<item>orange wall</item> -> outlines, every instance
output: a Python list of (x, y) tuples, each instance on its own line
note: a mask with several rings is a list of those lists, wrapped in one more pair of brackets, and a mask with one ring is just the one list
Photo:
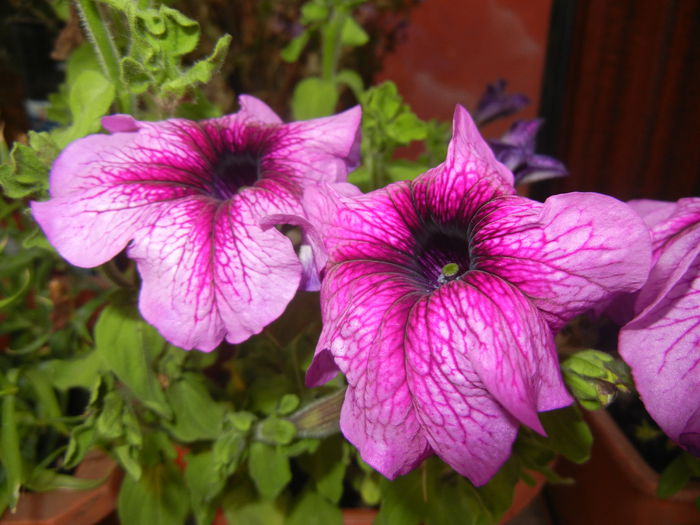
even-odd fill
[[(517, 114), (519, 118), (534, 117), (537, 112), (548, 30), (551, 0), (426, 0), (411, 11), (411, 20), (406, 32), (406, 37), (386, 59), (378, 80), (392, 80), (398, 84), (399, 91), (421, 118), (451, 119), (455, 104), (459, 103), (470, 109), (474, 108), (479, 97), (487, 84), (501, 77), (507, 79), (510, 92), (523, 92), (531, 98), (531, 105)], [(488, 136), (498, 136), (510, 125), (507, 121), (490, 124), (485, 131)]]

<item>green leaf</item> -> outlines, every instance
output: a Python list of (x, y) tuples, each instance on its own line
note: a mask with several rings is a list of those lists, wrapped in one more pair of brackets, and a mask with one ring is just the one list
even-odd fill
[(285, 445), (290, 443), (296, 435), (296, 427), (291, 421), (273, 416), (260, 422), (258, 426), (257, 437), (261, 440), (273, 444)]
[(31, 385), (36, 396), (37, 404), (37, 413), (42, 417), (48, 420), (53, 420), (52, 425), (62, 434), (67, 435), (69, 431), (65, 424), (60, 420), (64, 415), (55, 392), (50, 381), (50, 376), (40, 369), (35, 367), (25, 369), (24, 375)]
[[(16, 506), (19, 496), (20, 487), (24, 479), (19, 437), (16, 401), (16, 394), (8, 393), (2, 397), (2, 424), (0, 428), (0, 461), (4, 468), (4, 483), (8, 489), (8, 504), (12, 509)], [(0, 385), (4, 388), (16, 386), (19, 374), (18, 369), (12, 369), (7, 372), (6, 381), (2, 381)]]
[(16, 199), (43, 192), (48, 189), (48, 179), (49, 167), (45, 165), (35, 150), (19, 142), (15, 142), (10, 153), (10, 162), (0, 166), (0, 183), (6, 196)]
[(111, 391), (105, 396), (102, 409), (96, 420), (96, 429), (102, 438), (109, 440), (117, 439), (124, 434), (124, 429), (122, 423), (122, 415), (125, 404), (121, 394), (117, 391)]
[(121, 82), (128, 88), (131, 93), (137, 94), (141, 94), (147, 91), (150, 86), (154, 81), (154, 79), (147, 69), (141, 63), (130, 57), (124, 57), (120, 62), (120, 72)]
[(364, 84), (360, 75), (354, 71), (345, 69), (336, 74), (335, 80), (338, 83), (346, 85), (350, 88), (357, 99), (360, 100), (363, 92), (364, 92)]
[(178, 380), (172, 382), (166, 392), (167, 398), (174, 415), (174, 421), (165, 425), (179, 441), (190, 442), (198, 440), (215, 439), (220, 435), (222, 423), (224, 416), (224, 408), (213, 400), (199, 375), (192, 373), (186, 373)]
[(288, 520), (288, 525), (342, 525), (343, 521), (342, 511), (336, 506), (330, 503), (321, 495), (307, 489), (301, 496), (298, 502), (292, 510)]
[(286, 525), (285, 514), (278, 501), (264, 501), (259, 500), (251, 487), (244, 483), (236, 483), (232, 489), (227, 491), (222, 503), (228, 525)]
[(110, 370), (148, 407), (168, 419), (172, 418), (172, 413), (153, 369), (152, 362), (155, 357), (163, 348), (166, 343), (154, 328), (143, 321), (132, 307), (115, 302), (105, 308), (95, 326), (95, 338), (96, 348), (106, 368)]
[(27, 488), (34, 491), (47, 491), (67, 489), (72, 490), (87, 490), (95, 488), (101, 485), (106, 481), (107, 477), (99, 478), (95, 479), (81, 478), (65, 474), (58, 473), (54, 470), (46, 469), (37, 467), (31, 473), (26, 483)]
[(197, 454), (189, 454), (185, 473), (185, 481), (189, 494), (192, 507), (198, 523), (202, 524), (209, 523), (213, 520), (216, 510), (212, 502), (220, 493), (224, 487), (225, 478), (220, 476), (214, 463), (214, 455), (210, 450)]
[(76, 387), (91, 389), (97, 383), (101, 362), (101, 358), (97, 351), (92, 350), (84, 353), (74, 358), (66, 359), (55, 359), (44, 362), (44, 368), (51, 383), (54, 387), (64, 391)]
[(316, 0), (312, 0), (302, 5), (300, 20), (301, 24), (306, 25), (315, 22), (319, 22), (325, 20), (329, 15), (329, 11), (323, 1)]
[(171, 93), (179, 96), (188, 88), (200, 83), (208, 83), (212, 77), (221, 67), (226, 57), (231, 41), (231, 35), (223, 35), (218, 41), (212, 54), (208, 57), (194, 64), (191, 68), (174, 78), (165, 83), (162, 87), (163, 93)]
[(138, 481), (129, 475), (125, 476), (120, 489), (118, 500), (118, 515), (121, 523), (135, 525), (184, 525), (189, 509), (189, 497), (180, 471), (170, 463), (160, 463), (146, 470)]
[(679, 491), (691, 480), (693, 473), (688, 467), (687, 463), (683, 454), (679, 454), (664, 470), (661, 474), (657, 488), (657, 496), (664, 499), (668, 498)]
[(101, 127), (100, 118), (108, 113), (115, 97), (115, 87), (100, 73), (93, 70), (87, 70), (82, 72), (70, 87), (68, 104), (72, 115), (72, 125), (67, 129), (57, 131), (54, 135), (55, 141), (60, 147), (64, 147), (71, 142), (92, 133), (99, 131)]
[(593, 438), (590, 429), (583, 419), (577, 406), (573, 405), (562, 409), (539, 413), (540, 420), (548, 436), (546, 442), (551, 449), (575, 463), (583, 463), (589, 459)]
[(293, 94), (291, 103), (292, 113), (295, 120), (305, 120), (329, 115), (333, 113), (338, 99), (338, 95), (336, 85), (334, 82), (316, 77), (308, 77), (299, 82), (296, 87)]
[(199, 40), (200, 29), (198, 22), (187, 17), (183, 14), (175, 9), (165, 6), (161, 6), (160, 9), (162, 18), (164, 19), (166, 27), (163, 47), (166, 52), (172, 56), (181, 56), (190, 52), (195, 49)]
[(73, 468), (83, 461), (85, 456), (92, 446), (96, 437), (95, 420), (95, 416), (90, 416), (85, 422), (73, 428), (64, 458), (64, 466), (69, 469)]
[(366, 32), (353, 18), (349, 16), (345, 18), (341, 31), (341, 42), (343, 45), (355, 47), (361, 46), (365, 44), (369, 41), (369, 36)]
[(15, 302), (22, 297), (23, 297), (28, 288), (31, 279), (31, 275), (29, 269), (25, 269), (22, 274), (22, 282), (16, 291), (7, 297), (0, 299), (0, 308), (5, 308), (12, 305)]
[(427, 513), (427, 503), (424, 497), (420, 474), (420, 470), (390, 481), (383, 478), (381, 485), (382, 499), (379, 511), (374, 525), (417, 525), (423, 522)]
[(395, 118), (386, 128), (386, 132), (388, 136), (400, 144), (407, 144), (415, 140), (421, 140), (426, 137), (427, 129), (425, 123), (419, 119), (414, 113), (407, 110)]
[(281, 415), (287, 415), (291, 413), (299, 407), (300, 401), (299, 397), (294, 394), (284, 394), (280, 400), (277, 411)]
[(302, 468), (309, 474), (314, 481), (317, 491), (331, 502), (338, 503), (343, 492), (343, 483), (349, 458), (348, 451), (339, 435), (322, 441), (316, 451), (312, 454), (303, 456), (299, 459)]
[(260, 442), (255, 442), (251, 444), (249, 454), (249, 471), (257, 489), (261, 496), (266, 499), (275, 499), (288, 483), (291, 479), (291, 473), (288, 457), (277, 448)]
[(291, 63), (297, 61), (300, 55), (310, 38), (310, 31), (303, 31), (291, 40), (288, 44), (280, 53), (280, 57), (287, 62)]
[(519, 479), (519, 469), (516, 460), (509, 460), (504, 464), (494, 476), (490, 479), (488, 483), (476, 489), (481, 497), (483, 508), (488, 510), (493, 519), (497, 520), (510, 508), (513, 498), (514, 488)]
[(221, 434), (212, 446), (213, 460), (214, 466), (218, 475), (221, 479), (225, 479), (237, 470), (240, 460), (246, 448), (247, 442), (246, 435), (235, 429), (231, 429)]

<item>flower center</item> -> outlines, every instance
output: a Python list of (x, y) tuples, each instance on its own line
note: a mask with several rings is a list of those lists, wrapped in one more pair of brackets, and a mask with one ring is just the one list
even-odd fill
[(460, 277), (470, 268), (469, 245), (468, 236), (465, 228), (455, 226), (431, 224), (427, 226), (423, 232), (416, 236), (415, 264), (417, 272), (428, 289), (434, 289)]
[(253, 185), (260, 177), (260, 155), (249, 151), (223, 152), (214, 167), (212, 192), (214, 197), (223, 200), (229, 199), (244, 187)]

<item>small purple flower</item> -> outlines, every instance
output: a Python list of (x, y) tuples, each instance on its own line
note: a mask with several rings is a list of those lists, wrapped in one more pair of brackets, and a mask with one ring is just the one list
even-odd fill
[(633, 299), (630, 314), (635, 317), (621, 329), (619, 339), (619, 352), (631, 368), (637, 389), (649, 413), (669, 437), (694, 455), (700, 456), (700, 198), (686, 198), (675, 203), (650, 201), (633, 201), (629, 204), (643, 217), (651, 229), (654, 263), (647, 282)]
[(182, 348), (210, 351), (224, 339), (232, 343), (244, 341), (280, 315), (297, 290), (304, 270), (289, 239), (263, 221), (271, 214), (302, 214), (301, 199), (305, 185), (342, 181), (359, 160), (358, 126), (361, 118), (359, 107), (332, 117), (284, 124), (265, 103), (249, 96), (241, 96), (239, 113), (198, 122), (175, 118), (160, 122), (140, 122), (125, 114), (104, 118), (103, 125), (112, 135), (92, 135), (72, 143), (57, 159), (50, 174), (50, 201), (31, 203), (34, 216), (60, 254), (75, 266), (92, 267), (102, 264), (126, 248), (128, 256), (136, 261), (143, 282), (138, 305), (145, 319), (158, 328), (165, 338)]
[(516, 184), (530, 183), (552, 178), (566, 176), (568, 173), (565, 166), (558, 160), (544, 155), (535, 154), (535, 142), (538, 131), (544, 121), (540, 119), (515, 121), (507, 133), (497, 140), (489, 140), (488, 143), (494, 152), (496, 159), (504, 164), (513, 172)]
[(480, 99), (474, 112), (474, 120), (479, 126), (484, 125), (496, 119), (508, 116), (515, 113), (524, 107), (529, 104), (529, 99), (526, 95), (518, 93), (511, 95), (505, 93), (506, 83), (505, 79), (498, 79), (495, 83), (489, 84)]
[(580, 193), (554, 196), (542, 204), (514, 194), (512, 174), (497, 162), (464, 108), (457, 106), (446, 162), (413, 180), (396, 183), (365, 195), (352, 196), (319, 187), (307, 189), (304, 204), (325, 249), (326, 265), (321, 290), (324, 327), (306, 380), (310, 386), (326, 382), (340, 370), (347, 376), (348, 388), (341, 416), (341, 429), (369, 464), (391, 479), (412, 470), (427, 455), (435, 453), (478, 486), (488, 481), (508, 457), (520, 422), (544, 434), (537, 413), (569, 405), (572, 401), (562, 382), (552, 335), (568, 320), (616, 290), (637, 290), (647, 277), (650, 261), (649, 234), (640, 218), (625, 204), (605, 195)]

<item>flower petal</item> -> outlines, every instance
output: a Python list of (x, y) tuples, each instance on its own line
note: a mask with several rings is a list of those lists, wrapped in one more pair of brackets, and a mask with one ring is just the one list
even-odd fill
[(219, 202), (202, 197), (181, 200), (160, 208), (159, 215), (150, 227), (138, 231), (127, 254), (136, 261), (143, 281), (139, 305), (144, 318), (159, 329), (168, 340), (185, 349), (196, 348), (206, 351), (213, 349), (223, 338), (232, 343), (238, 343), (258, 332), (281, 314), (298, 289), (301, 267), (289, 239), (273, 228), (263, 231), (258, 225), (258, 211), (265, 194), (252, 188), (240, 193), (230, 201)]
[(506, 279), (525, 293), (544, 314), (551, 328), (556, 331), (574, 316), (582, 313), (618, 292), (631, 292), (640, 288), (647, 278), (651, 261), (651, 254), (649, 233), (639, 216), (623, 203), (611, 197), (590, 193), (571, 193), (550, 197), (543, 205), (518, 196), (495, 199), (483, 207), (474, 221), (474, 264), (479, 269), (491, 272)]
[(346, 181), (347, 172), (358, 166), (360, 158), (360, 133), (361, 109), (359, 105), (339, 114), (310, 120), (293, 122), (286, 125), (290, 137), (285, 147), (279, 149), (278, 155), (283, 156), (298, 170), (306, 174), (307, 178), (330, 183)]
[[(696, 256), (691, 265), (685, 265), (685, 272), (681, 278), (674, 281), (672, 288), (667, 290), (637, 317), (621, 329), (619, 339), (619, 350), (622, 357), (631, 367), (637, 389), (649, 413), (669, 437), (691, 451), (698, 452), (697, 433), (700, 429), (697, 412), (700, 398), (700, 299), (700, 256)], [(665, 258), (673, 259), (673, 252), (665, 252), (659, 260), (659, 264), (665, 265)], [(650, 280), (656, 278), (653, 271)]]
[(457, 104), (453, 119), (453, 135), (448, 147), (448, 151), (445, 164), (458, 173), (470, 174), (473, 179), (492, 177), (499, 178), (501, 182), (507, 186), (512, 186), (514, 182), (513, 174), (494, 157), (494, 153), (482, 137), (470, 115), (464, 107)]
[(509, 456), (512, 443), (517, 433), (517, 420), (544, 434), (536, 412), (567, 406), (573, 401), (563, 384), (549, 330), (534, 307), (516, 290), (497, 277), (480, 272), (468, 272), (464, 279), (451, 282), (416, 304), (409, 316), (406, 326), (405, 347), (408, 384), (424, 431), (433, 450), (457, 471), (479, 486), (489, 480)]
[(241, 110), (236, 114), (238, 117), (248, 121), (257, 122), (267, 124), (282, 124), (282, 121), (279, 117), (269, 106), (259, 99), (249, 95), (239, 95), (238, 100)]
[(336, 365), (346, 376), (349, 384), (341, 417), (341, 429), (348, 440), (358, 447), (364, 460), (390, 479), (410, 471), (430, 452), (413, 409), (413, 400), (405, 380), (403, 341), (407, 312), (417, 296), (412, 288), (393, 279), (393, 267), (380, 263), (350, 262), (331, 267), (322, 284), (322, 309), (324, 324), (314, 361), (307, 374), (307, 384), (311, 386), (330, 379), (335, 372), (328, 362), (329, 352), (333, 355)]

